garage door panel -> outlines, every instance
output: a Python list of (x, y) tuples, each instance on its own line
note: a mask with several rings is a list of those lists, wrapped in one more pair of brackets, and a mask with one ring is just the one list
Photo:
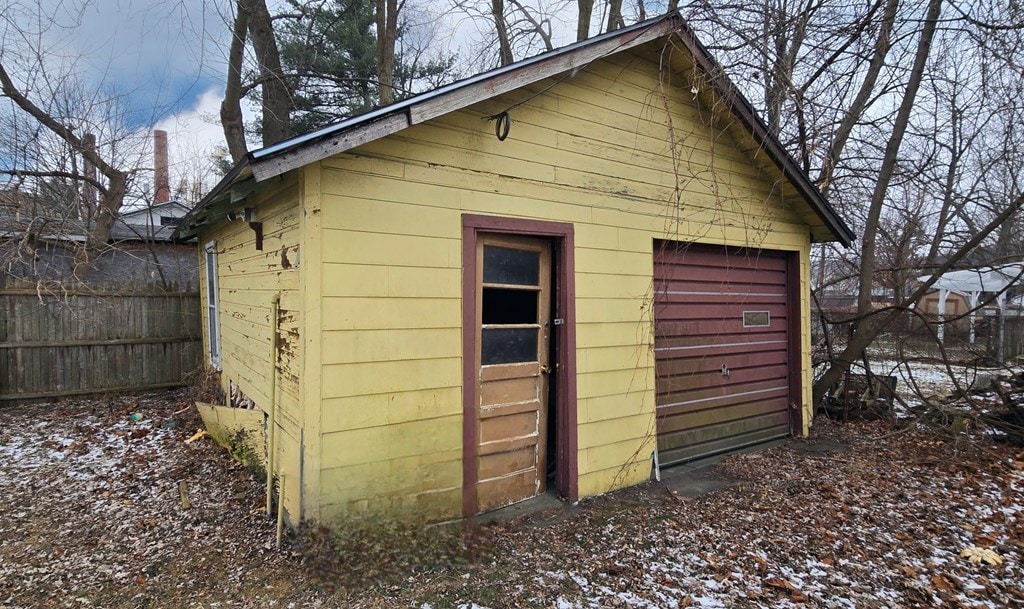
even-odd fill
[(728, 268), (746, 268), (785, 269), (785, 261), (782, 253), (765, 250), (752, 250), (744, 248), (732, 248), (676, 243), (666, 247), (655, 247), (655, 262), (660, 263), (677, 263), (681, 256), (685, 256), (687, 264), (695, 266), (723, 267)]
[(780, 385), (785, 385), (788, 377), (788, 365), (784, 363), (775, 365), (769, 364), (744, 368), (728, 368), (728, 376), (723, 375), (721, 369), (724, 364), (713, 365), (703, 371), (686, 373), (677, 369), (684, 364), (680, 362), (670, 366), (665, 362), (656, 362), (656, 374), (660, 380), (664, 382), (665, 391), (673, 391), (681, 389), (695, 390), (710, 387), (722, 387), (726, 390), (742, 387), (756, 382), (778, 379)]
[(770, 441), (787, 437), (789, 432), (789, 422), (772, 427), (763, 428), (743, 434), (728, 436), (719, 436), (715, 439), (704, 442), (697, 442), (692, 438), (684, 438), (670, 446), (663, 447), (659, 439), (659, 458), (662, 464), (680, 463), (704, 457), (738, 450)]
[(772, 438), (788, 434), (788, 412), (774, 412), (758, 416), (706, 425), (677, 432), (665, 434), (664, 444), (667, 449), (679, 448), (686, 445), (702, 444), (726, 438), (748, 436), (763, 431), (769, 431), (768, 437)]
[(784, 267), (776, 269), (752, 268), (743, 268), (733, 269), (718, 267), (685, 265), (673, 267), (671, 273), (663, 278), (664, 283), (658, 282), (659, 289), (666, 287), (670, 290), (690, 290), (692, 284), (722, 286), (721, 282), (715, 281), (720, 274), (728, 273), (729, 279), (728, 285), (734, 290), (742, 286), (757, 286), (774, 288), (780, 284), (784, 284), (786, 271)]
[(769, 302), (756, 304), (750, 303), (723, 303), (708, 302), (704, 303), (680, 303), (671, 305), (655, 311), (661, 321), (680, 320), (712, 320), (736, 323), (737, 330), (746, 330), (743, 325), (744, 321), (744, 313), (754, 310), (768, 312), (770, 316), (769, 321), (774, 324), (776, 320), (784, 321), (786, 317), (786, 304), (782, 302)]
[[(655, 247), (655, 357), (657, 384), (658, 449), (661, 462), (666, 464), (713, 454), (788, 435), (790, 428), (790, 312), (787, 256), (783, 253), (746, 249), (660, 243)], [(744, 313), (767, 312), (767, 316), (748, 315), (744, 325)]]
[(722, 379), (725, 385), (731, 382), (747, 382), (745, 377), (741, 378), (741, 374), (748, 369), (761, 370), (776, 366), (783, 366), (779, 376), (785, 378), (788, 372), (788, 351), (784, 350), (738, 353), (733, 351), (730, 355), (656, 359), (656, 375), (666, 378), (697, 374), (711, 374), (722, 375), (722, 365), (728, 366), (729, 378)]
[(770, 349), (783, 348), (787, 343), (787, 336), (785, 332), (758, 332), (760, 333), (740, 334), (716, 337), (692, 336), (664, 336), (656, 335), (657, 346), (655, 352), (660, 354), (664, 357), (672, 357), (677, 353), (692, 353), (698, 350), (705, 350), (709, 354), (716, 351), (723, 351), (743, 353), (750, 349)]
[[(746, 335), (745, 329), (734, 321), (706, 320), (697, 320), (693, 321), (672, 321), (656, 325), (655, 330), (655, 338), (697, 336), (712, 337), (714, 342), (723, 342), (727, 336), (729, 343), (733, 341), (732, 336), (742, 336)], [(767, 329), (776, 329), (774, 324)], [(783, 320), (779, 320), (777, 325), (781, 325)]]
[(734, 388), (727, 388), (719, 386), (703, 389), (682, 388), (676, 391), (666, 391), (659, 386), (657, 397), (657, 409), (694, 404), (712, 404), (720, 406), (745, 401), (760, 399), (765, 399), (779, 395), (788, 396), (788, 387), (776, 379), (759, 383), (751, 383), (743, 387), (743, 391), (738, 391)]
[(673, 409), (659, 410), (658, 415), (659, 432), (669, 434), (700, 428), (710, 425), (727, 423), (745, 419), (749, 419), (770, 413), (780, 413), (788, 416), (788, 405), (786, 401), (786, 396), (779, 396), (773, 399), (762, 400), (711, 408), (697, 408), (698, 405), (691, 405), (690, 410), (686, 411), (681, 408)]
[(655, 283), (654, 290), (659, 302), (666, 298), (668, 302), (691, 300), (697, 302), (748, 302), (761, 300), (781, 302), (785, 300), (786, 294), (780, 292), (775, 286), (759, 285), (723, 285), (717, 279), (706, 282), (689, 282), (671, 287), (660, 281)]

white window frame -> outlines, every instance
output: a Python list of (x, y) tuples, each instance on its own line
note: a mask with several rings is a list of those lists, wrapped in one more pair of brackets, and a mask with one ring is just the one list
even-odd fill
[(215, 369), (220, 370), (221, 366), (221, 349), (219, 311), (218, 274), (218, 258), (215, 241), (210, 241), (204, 247), (204, 266), (206, 282), (206, 289), (205, 302), (207, 317), (206, 331), (208, 335), (207, 349), (210, 363)]

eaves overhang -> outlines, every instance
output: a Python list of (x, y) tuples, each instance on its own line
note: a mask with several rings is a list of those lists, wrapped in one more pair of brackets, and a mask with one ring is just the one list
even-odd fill
[(200, 227), (216, 215), (214, 208), (228, 210), (260, 183), (280, 175), (471, 105), (557, 75), (581, 69), (593, 61), (675, 34), (693, 56), (695, 66), (713, 82), (714, 91), (807, 203), (833, 238), (845, 246), (852, 245), (854, 234), (792, 157), (770, 131), (751, 105), (726, 76), (722, 68), (701, 43), (676, 10), (667, 14), (560, 48), (450, 84), (249, 153), (218, 184), (183, 221), (176, 235), (182, 237), (194, 235)]

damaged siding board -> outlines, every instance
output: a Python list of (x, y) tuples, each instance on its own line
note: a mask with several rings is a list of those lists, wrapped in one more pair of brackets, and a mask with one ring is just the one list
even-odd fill
[[(654, 441), (654, 373), (651, 292), (655, 238), (749, 246), (800, 252), (803, 260), (809, 252), (808, 226), (802, 215), (792, 209), (776, 171), (754, 164), (726, 129), (705, 124), (706, 116), (685, 93), (669, 104), (675, 140), (670, 139), (664, 106), (656, 94), (660, 77), (656, 58), (631, 55), (612, 61), (599, 61), (533, 99), (529, 95), (555, 82), (548, 81), (439, 118), (327, 160), (322, 164), (323, 242), (324, 281), (322, 398), (323, 436), (322, 500), (324, 514), (426, 505), (452, 516), (459, 512), (461, 444), (461, 347), (456, 336), (461, 326), (461, 214), (468, 213), (572, 223), (576, 229), (579, 492), (583, 497), (646, 480)], [(501, 143), (481, 118), (526, 100), (514, 110), (510, 137)], [(804, 373), (802, 404), (810, 404), (809, 374)], [(807, 296), (807, 269), (801, 265), (801, 294)], [(402, 454), (372, 452), (387, 446), (402, 446)], [(415, 476), (420, 464), (429, 464), (431, 476)], [(676, 144), (679, 175), (673, 170), (672, 145)], [(425, 345), (417, 338), (437, 335), (437, 344)], [(807, 345), (808, 320), (800, 325)]]
[(278, 348), (275, 360), (278, 432), (278, 471), (286, 476), (285, 500), (289, 514), (298, 514), (300, 503), (300, 449), (303, 421), (300, 396), (301, 361), (299, 275), (299, 200), (296, 180), (292, 178), (268, 194), (255, 194), (238, 205), (257, 209), (255, 220), (263, 224), (263, 250), (256, 250), (256, 233), (246, 222), (220, 222), (205, 238), (217, 242), (219, 314), (222, 360), (221, 380), (226, 391), (228, 382), (234, 382), (241, 392), (265, 412), (270, 411), (270, 358), (272, 324), (271, 315), (271, 299), (274, 294), (280, 294)]

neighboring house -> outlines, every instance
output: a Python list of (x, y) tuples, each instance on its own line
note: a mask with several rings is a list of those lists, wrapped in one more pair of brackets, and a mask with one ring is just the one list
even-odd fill
[[(999, 318), (997, 347), (1001, 356), (1003, 352), (1003, 338), (1005, 319), (1009, 313), (1016, 314), (1018, 309), (1009, 307), (1009, 301), (1021, 293), (1020, 285), (1024, 276), (1024, 263), (1009, 263), (1005, 264), (950, 271), (941, 275), (933, 285), (934, 289), (924, 295), (920, 304), (920, 312), (946, 322), (938, 324), (936, 331), (939, 339), (944, 340), (946, 324), (950, 323), (959, 330), (967, 330), (969, 343), (974, 343), (976, 338), (976, 324), (978, 316)], [(929, 280), (930, 276), (921, 276), (920, 281)]]
[(648, 480), (655, 450), (662, 466), (806, 433), (811, 415), (809, 252), (812, 240), (851, 243), (852, 233), (736, 91), (679, 16), (673, 13), (485, 73), (254, 152), (241, 161), (183, 222), (180, 234), (200, 239), (207, 351), (224, 384), (274, 416), (275, 467), (288, 517), (330, 522), (365, 515), (409, 516), (436, 520), (480, 513), (551, 490), (570, 502)]
[[(120, 217), (111, 228), (110, 245), (90, 261), (88, 271), (78, 275), (85, 283), (109, 286), (119, 284), (156, 284), (176, 287), (180, 290), (196, 289), (198, 282), (198, 270), (195, 263), (195, 247), (193, 243), (171, 241), (174, 227), (163, 227), (130, 222)], [(65, 281), (75, 277), (75, 255), (85, 242), (89, 227), (86, 222), (78, 219), (58, 218), (27, 214), (11, 208), (0, 209), (0, 286), (5, 277), (31, 281)], [(175, 202), (173, 213), (183, 215)], [(133, 220), (142, 214), (135, 212)]]
[(112, 232), (112, 238), (116, 240), (129, 239), (133, 236), (140, 236), (149, 240), (170, 241), (171, 237), (185, 215), (189, 212), (190, 208), (176, 201), (170, 201), (162, 203), (154, 203), (153, 205), (123, 212), (119, 221)]

